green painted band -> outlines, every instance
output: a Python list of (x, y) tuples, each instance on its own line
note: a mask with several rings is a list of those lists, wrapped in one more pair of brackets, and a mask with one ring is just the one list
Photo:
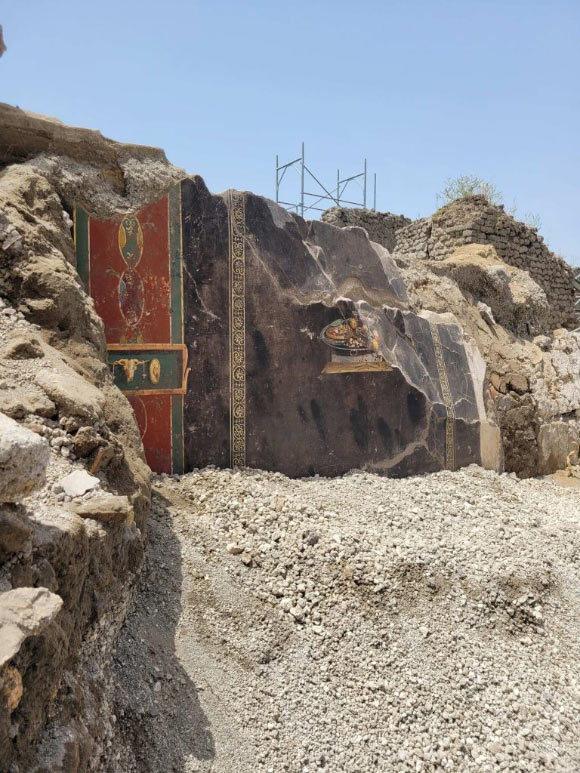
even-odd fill
[(77, 271), (83, 283), (85, 290), (89, 292), (90, 269), (89, 256), (89, 217), (86, 211), (81, 207), (77, 205), (74, 211), (74, 238), (76, 254)]

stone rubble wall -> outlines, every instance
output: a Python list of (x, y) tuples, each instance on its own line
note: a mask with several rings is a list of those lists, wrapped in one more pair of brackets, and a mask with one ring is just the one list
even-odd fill
[(458, 200), (444, 207), (432, 216), (418, 220), (397, 231), (394, 252), (399, 259), (411, 259), (441, 261), (447, 258), (460, 246), (470, 244), (491, 244), (505, 263), (528, 272), (546, 294), (550, 310), (547, 321), (550, 330), (560, 327), (575, 327), (573, 308), (574, 301), (573, 270), (564, 260), (550, 251), (536, 230), (506, 214), (502, 206), (491, 205), (483, 196), (475, 196), (468, 199)]
[(338, 227), (360, 227), (366, 230), (371, 241), (382, 245), (392, 252), (395, 246), (398, 232), (411, 224), (412, 220), (403, 215), (399, 215), (371, 210), (334, 207), (323, 213), (321, 217), (322, 221)]

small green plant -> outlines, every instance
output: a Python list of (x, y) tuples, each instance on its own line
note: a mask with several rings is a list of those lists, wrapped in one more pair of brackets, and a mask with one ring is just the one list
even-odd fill
[(525, 212), (522, 219), (525, 224), (532, 228), (536, 230), (540, 229), (542, 224), (541, 219), (538, 213), (530, 212)]
[[(440, 207), (436, 214), (440, 213), (442, 207), (454, 201), (477, 195), (484, 196), (490, 204), (498, 206), (503, 204), (503, 195), (493, 184), (474, 175), (462, 175), (454, 178), (448, 178), (443, 189), (436, 197)], [(531, 228), (537, 230), (541, 229), (541, 218), (537, 213), (526, 211), (520, 219), (517, 213), (517, 206), (515, 200), (513, 205), (505, 209), (506, 213), (515, 219), (519, 219)]]
[(516, 202), (515, 201), (511, 207), (505, 209), (506, 213), (514, 218), (514, 219), (519, 220), (524, 223), (529, 227), (535, 229), (537, 232), (541, 227), (541, 219), (538, 213), (530, 211), (524, 212), (522, 216), (519, 216)]
[(462, 175), (457, 177), (447, 179), (443, 190), (437, 194), (437, 200), (442, 203), (442, 206), (458, 199), (468, 198), (477, 195), (483, 195), (491, 204), (498, 205), (503, 204), (503, 196), (493, 184), (478, 177), (473, 175)]

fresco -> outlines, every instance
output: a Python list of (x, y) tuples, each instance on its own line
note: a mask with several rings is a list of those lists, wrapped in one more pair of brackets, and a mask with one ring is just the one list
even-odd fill
[(183, 400), (188, 376), (187, 351), (183, 337), (181, 221), (179, 186), (175, 186), (164, 198), (117, 222), (101, 220), (91, 217), (80, 206), (75, 209), (75, 240), (79, 273), (94, 300), (96, 309), (104, 322), (109, 360), (115, 383), (126, 395), (134, 408), (148, 463), (156, 472), (183, 472)]
[(385, 371), (391, 369), (379, 351), (380, 343), (380, 338), (378, 329), (366, 323), (356, 315), (336, 320), (325, 326), (321, 334), (321, 340), (332, 349), (331, 361), (324, 366), (323, 373), (337, 373), (371, 371)]
[(269, 469), (292, 476), (335, 475), (359, 468), (397, 476), (481, 462), (480, 427), (485, 420), (482, 381), (457, 324), (443, 315), (412, 312), (399, 270), (386, 251), (370, 242), (362, 229), (338, 229), (319, 221), (307, 222), (259, 196), (233, 191), (213, 196), (199, 177), (191, 177), (174, 186), (164, 198), (115, 222), (95, 219), (78, 207), (74, 218), (78, 269), (105, 324), (109, 362), (115, 383), (126, 394), (135, 411), (149, 465), (158, 472), (181, 472), (208, 465)]
[(289, 476), (337, 475), (357, 467), (395, 476), (431, 471), (480, 461), (480, 424), (484, 417), (481, 383), (475, 382), (460, 328), (446, 317), (418, 315), (409, 310), (406, 289), (395, 264), (386, 253), (371, 244), (362, 229), (338, 229), (318, 221), (307, 222), (254, 194), (231, 191), (219, 196), (211, 195), (199, 177), (181, 182), (184, 270), (185, 336), (193, 375), (184, 399), (185, 469), (212, 464), (219, 466), (247, 466), (283, 472)]

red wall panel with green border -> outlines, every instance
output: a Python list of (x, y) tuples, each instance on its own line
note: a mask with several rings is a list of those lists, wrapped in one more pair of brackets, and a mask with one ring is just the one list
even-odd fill
[(109, 362), (116, 385), (125, 393), (135, 412), (148, 463), (155, 472), (183, 473), (183, 399), (187, 376), (187, 355), (183, 337), (183, 306), (180, 185), (176, 185), (160, 200), (117, 221), (95, 219), (79, 206), (75, 207), (75, 239), (78, 271), (105, 326)]

